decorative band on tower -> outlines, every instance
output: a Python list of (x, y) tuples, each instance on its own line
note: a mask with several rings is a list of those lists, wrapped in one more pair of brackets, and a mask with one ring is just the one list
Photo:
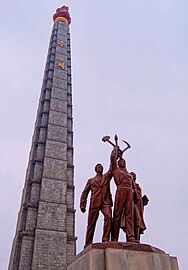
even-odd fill
[(71, 21), (71, 18), (69, 12), (69, 8), (67, 6), (63, 6), (57, 9), (55, 14), (53, 16), (54, 23), (58, 23), (56, 22), (61, 21), (67, 24), (68, 25), (70, 25)]

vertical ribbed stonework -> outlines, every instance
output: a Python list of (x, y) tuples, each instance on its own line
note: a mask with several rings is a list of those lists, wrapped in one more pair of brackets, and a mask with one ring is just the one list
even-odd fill
[(74, 195), (74, 183), (73, 179), (74, 175), (73, 158), (73, 130), (72, 107), (71, 63), (70, 40), (69, 27), (66, 18), (61, 17), (61, 20), (56, 20), (52, 32), (43, 82), (37, 115), (29, 161), (18, 219), (15, 238), (14, 238), (9, 266), (9, 270), (55, 270), (66, 269), (69, 264), (73, 261), (76, 251), (75, 224)]

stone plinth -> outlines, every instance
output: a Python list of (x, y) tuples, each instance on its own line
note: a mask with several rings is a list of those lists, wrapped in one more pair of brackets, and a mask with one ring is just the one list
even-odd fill
[(163, 251), (159, 249), (146, 244), (130, 243), (106, 242), (108, 243), (100, 243), (92, 244), (85, 249), (79, 254), (77, 255), (76, 259), (68, 268), (68, 270), (131, 270), (179, 270), (177, 261), (176, 257), (170, 256)]

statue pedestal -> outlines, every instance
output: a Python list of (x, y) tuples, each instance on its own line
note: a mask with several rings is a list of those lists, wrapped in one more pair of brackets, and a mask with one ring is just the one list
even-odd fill
[(109, 242), (103, 243), (96, 243), (90, 245), (79, 254), (76, 256), (76, 260), (70, 265), (69, 264), (68, 270), (130, 270), (179, 270), (177, 261), (176, 257), (170, 256), (163, 251), (157, 248), (145, 244), (131, 243)]

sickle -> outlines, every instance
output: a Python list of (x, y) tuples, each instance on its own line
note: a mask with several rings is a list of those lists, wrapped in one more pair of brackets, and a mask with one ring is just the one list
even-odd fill
[(123, 140), (122, 141), (128, 146), (123, 150), (122, 151), (123, 154), (127, 149), (131, 148), (131, 146), (127, 141)]

